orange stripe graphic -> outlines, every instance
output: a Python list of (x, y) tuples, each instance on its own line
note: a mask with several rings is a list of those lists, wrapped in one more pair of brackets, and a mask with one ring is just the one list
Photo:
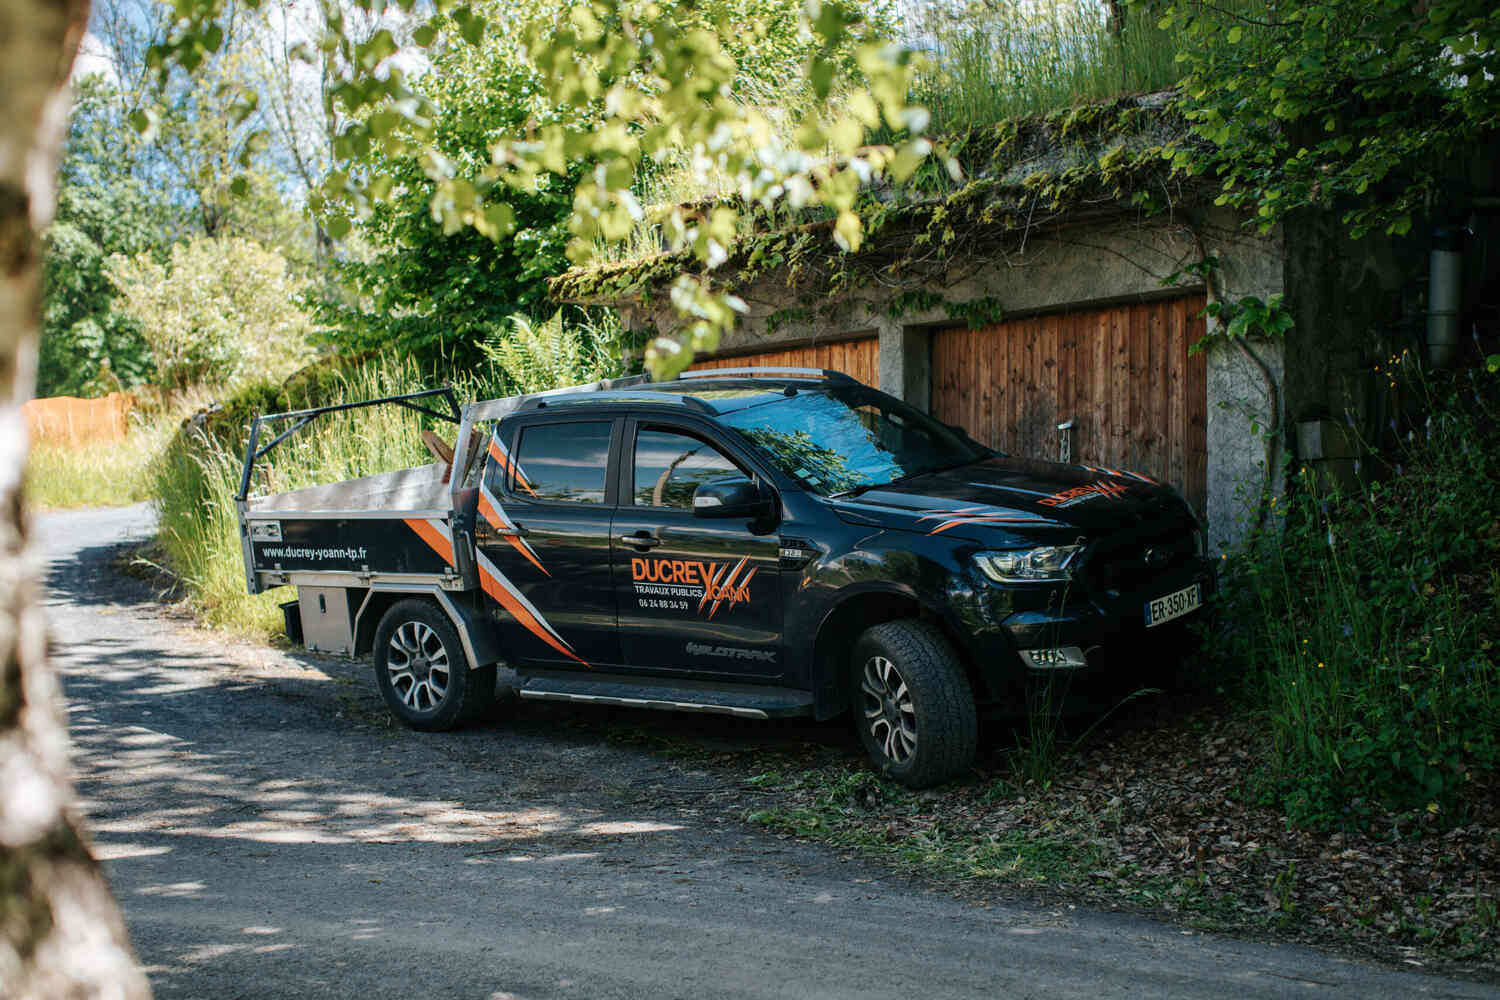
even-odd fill
[[(727, 579), (724, 585), (724, 589), (729, 589), (733, 587), (737, 577), (748, 561), (748, 556), (741, 559)], [(708, 618), (711, 619), (717, 611), (723, 599), (722, 597), (715, 601), (709, 613)]]
[(951, 520), (946, 522), (929, 532), (929, 535), (935, 535), (957, 525), (1010, 524), (1030, 524), (1043, 523), (1045, 519), (1025, 517), (973, 517), (969, 518)]
[[(587, 667), (591, 666), (567, 648), (513, 595), (490, 573), (481, 566), (479, 570), (482, 589), (504, 607), (522, 625), (557, 651)], [(432, 523), (424, 519), (402, 519), (422, 540), (442, 556), (450, 565), (454, 564), (451, 544)]]
[(546, 575), (551, 576), (527, 543), (517, 535), (513, 534), (513, 529), (493, 506), (485, 494), (481, 492), (478, 503), (479, 511), (495, 529), (503, 533), (507, 541), (530, 562)]
[(513, 474), (516, 484), (534, 496), (538, 495), (526, 479), (518, 464), (512, 463), (502, 451), (497, 441), (492, 436), (489, 446), (489, 454), (504, 471), (508, 470)]
[(511, 535), (506, 538), (512, 546), (549, 578), (550, 574), (544, 567), (524, 540), (517, 536)]
[(481, 492), (478, 501), (478, 510), (493, 527), (500, 531), (508, 530), (508, 526), (485, 494)]
[(557, 651), (585, 666), (590, 666), (550, 634), (547, 628), (532, 615), (493, 575), (481, 568), (480, 573), (482, 589), (499, 603), (522, 625)]
[(408, 518), (403, 520), (424, 542), (441, 556), (449, 566), (453, 566), (455, 562), (451, 543), (432, 523), (425, 519), (416, 519)]

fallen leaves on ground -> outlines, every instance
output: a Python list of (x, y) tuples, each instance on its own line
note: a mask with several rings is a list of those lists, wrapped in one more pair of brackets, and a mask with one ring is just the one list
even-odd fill
[(1331, 834), (1289, 829), (1279, 808), (1256, 800), (1257, 781), (1270, 750), (1256, 721), (1225, 702), (1167, 698), (1134, 710), (1081, 743), (1063, 748), (1046, 782), (1017, 782), (1004, 749), (990, 754), (972, 779), (913, 793), (868, 773), (845, 752), (819, 746), (688, 757), (740, 775), (740, 803), (751, 820), (785, 835), (820, 840), (887, 860), (976, 898), (1023, 895), (1142, 912), (1216, 930), (1265, 933), (1356, 951), (1381, 960), (1494, 978), (1500, 975), (1500, 790), (1493, 776), (1477, 776), (1462, 823), (1426, 813), (1378, 817), (1365, 830)]

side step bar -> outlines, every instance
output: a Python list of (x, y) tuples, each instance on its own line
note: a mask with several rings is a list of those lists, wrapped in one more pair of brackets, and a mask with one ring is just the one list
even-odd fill
[(744, 718), (761, 719), (812, 715), (814, 706), (812, 693), (786, 688), (736, 684), (726, 684), (601, 674), (588, 676), (570, 675), (531, 676), (517, 691), (522, 699), (572, 702), (648, 709), (723, 714)]

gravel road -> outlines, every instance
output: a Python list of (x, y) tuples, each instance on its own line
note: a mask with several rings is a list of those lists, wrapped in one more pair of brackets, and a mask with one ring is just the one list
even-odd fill
[[(138, 951), (159, 997), (298, 998), (789, 997), (1236, 997), (1497, 997), (1492, 987), (1381, 969), (1304, 948), (1228, 940), (1126, 916), (1023, 906), (976, 907), (826, 849), (778, 840), (702, 804), (715, 778), (616, 740), (602, 739), (578, 709), (523, 710), (519, 719), (452, 734), (420, 735), (386, 723), (366, 664), (244, 646), (164, 616), (145, 585), (110, 569), (121, 544), (153, 530), (147, 508), (42, 515), (34, 523), (50, 569), (47, 609), (69, 703), (79, 794)], [(682, 724), (662, 716), (663, 732)]]

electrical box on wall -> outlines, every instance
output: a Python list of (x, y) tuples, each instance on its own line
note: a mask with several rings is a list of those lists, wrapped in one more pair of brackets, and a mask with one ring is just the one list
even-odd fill
[(298, 588), (302, 632), (306, 649), (352, 655), (354, 648), (353, 619), (346, 590), (342, 588), (302, 586)]

